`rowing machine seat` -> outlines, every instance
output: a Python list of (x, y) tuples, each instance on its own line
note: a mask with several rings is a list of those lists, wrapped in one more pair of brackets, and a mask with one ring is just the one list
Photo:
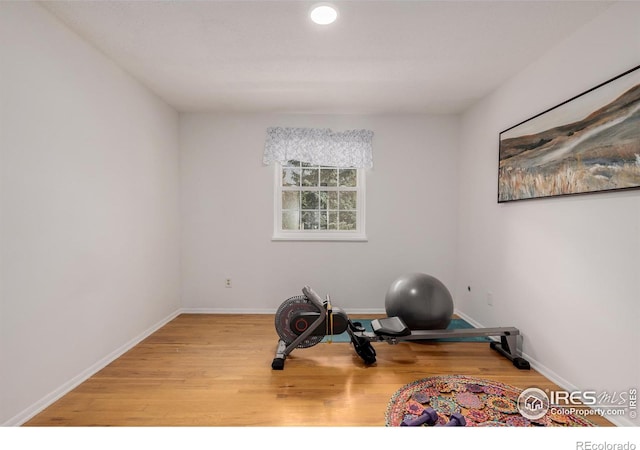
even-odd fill
[(407, 336), (411, 334), (411, 330), (405, 324), (400, 317), (387, 317), (389, 318), (373, 319), (371, 323), (374, 333), (378, 336), (387, 336), (394, 337)]

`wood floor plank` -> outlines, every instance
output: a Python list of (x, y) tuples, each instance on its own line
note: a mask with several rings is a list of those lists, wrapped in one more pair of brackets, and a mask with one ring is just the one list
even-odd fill
[[(182, 314), (27, 422), (28, 426), (384, 426), (384, 413), (391, 396), (402, 386), (421, 378), (438, 375), (457, 375), (476, 376), (512, 385), (523, 389), (534, 386), (544, 389), (560, 389), (534, 370), (520, 371), (485, 343), (471, 342), (376, 344), (377, 364), (366, 367), (348, 343), (322, 343), (310, 348), (295, 350), (286, 361), (284, 371), (273, 371), (271, 365), (278, 339), (272, 315), (226, 315)], [(590, 420), (602, 426), (611, 426), (609, 422), (598, 416), (589, 416)]]

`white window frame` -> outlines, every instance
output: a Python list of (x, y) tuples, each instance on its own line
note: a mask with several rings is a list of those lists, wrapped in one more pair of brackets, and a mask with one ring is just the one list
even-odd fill
[[(366, 186), (364, 169), (357, 169), (357, 177), (356, 196), (357, 200), (356, 219), (356, 230), (282, 230), (282, 194), (283, 190), (282, 181), (282, 164), (274, 163), (274, 230), (272, 238), (273, 241), (368, 241), (365, 230), (365, 197)], [(318, 190), (326, 190), (323, 186)], [(300, 189), (303, 190), (313, 190), (311, 189)]]

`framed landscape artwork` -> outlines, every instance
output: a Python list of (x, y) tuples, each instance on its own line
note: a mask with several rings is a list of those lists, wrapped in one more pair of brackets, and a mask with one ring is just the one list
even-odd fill
[(500, 133), (499, 146), (498, 203), (536, 198), (640, 188), (640, 65), (622, 74)]

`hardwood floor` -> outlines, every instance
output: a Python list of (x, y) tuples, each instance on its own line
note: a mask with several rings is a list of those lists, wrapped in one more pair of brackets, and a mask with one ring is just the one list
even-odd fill
[[(203, 315), (185, 314), (178, 317), (26, 423), (28, 426), (385, 426), (385, 408), (391, 396), (404, 384), (433, 375), (457, 374), (482, 377), (520, 387), (559, 388), (534, 370), (520, 371), (484, 343), (427, 343), (375, 344), (378, 362), (366, 368), (349, 343), (318, 344), (312, 348), (295, 350), (287, 360), (284, 371), (272, 371), (271, 364), (277, 343), (272, 315)], [(604, 426), (611, 424), (600, 416), (589, 416), (590, 420)]]

